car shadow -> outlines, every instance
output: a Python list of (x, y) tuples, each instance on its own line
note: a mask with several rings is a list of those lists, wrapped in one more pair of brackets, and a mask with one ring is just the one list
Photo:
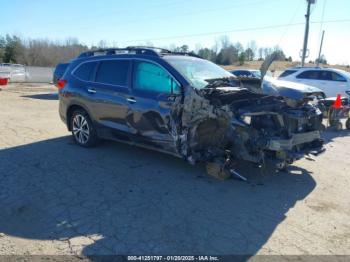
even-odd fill
[(20, 97), (27, 98), (35, 99), (46, 100), (58, 100), (58, 94), (56, 93), (48, 93), (44, 94), (28, 95), (24, 95)]
[(234, 179), (219, 181), (207, 176), (203, 165), (192, 166), (180, 159), (163, 154), (113, 142), (106, 142), (95, 148), (87, 149), (76, 146), (68, 136), (0, 150), (0, 231), (7, 235), (36, 240), (52, 240), (68, 242), (71, 250), (86, 255), (135, 254), (238, 254), (251, 255), (256, 254), (269, 239), (277, 227), (286, 217), (286, 213), (299, 201), (303, 200), (315, 187), (315, 181), (307, 170), (295, 167), (288, 173), (268, 174), (261, 175), (256, 168), (242, 165), (239, 169), (250, 181), (247, 183)]
[(325, 144), (327, 144), (334, 141), (335, 138), (338, 138), (350, 136), (350, 130), (345, 129), (337, 131), (335, 128), (331, 127), (329, 127), (325, 130), (327, 131), (322, 132), (322, 137), (324, 141)]

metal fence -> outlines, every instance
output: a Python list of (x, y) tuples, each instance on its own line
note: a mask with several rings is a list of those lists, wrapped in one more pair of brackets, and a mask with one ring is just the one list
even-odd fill
[(0, 64), (0, 77), (6, 78), (10, 78), (10, 82), (18, 82), (41, 83), (51, 83), (52, 81), (54, 68), (46, 67), (40, 67), (28, 66), (8, 64)]
[(26, 77), (25, 82), (36, 83), (51, 83), (53, 78), (53, 74), (54, 68), (46, 67), (39, 67), (27, 66), (25, 67), (26, 71)]

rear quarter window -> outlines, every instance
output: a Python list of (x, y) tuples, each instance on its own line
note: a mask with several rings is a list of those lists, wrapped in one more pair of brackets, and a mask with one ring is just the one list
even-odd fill
[(335, 72), (331, 72), (332, 80), (333, 81), (343, 82), (347, 82), (345, 78), (346, 77), (344, 77), (341, 75)]
[(93, 81), (94, 73), (97, 62), (88, 62), (80, 64), (75, 70), (74, 69), (73, 75), (82, 80), (87, 81)]

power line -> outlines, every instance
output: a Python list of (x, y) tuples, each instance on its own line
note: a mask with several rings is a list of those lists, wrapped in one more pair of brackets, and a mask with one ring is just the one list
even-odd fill
[[(304, 0), (300, 0), (294, 13), (289, 23), (291, 25), (293, 22), (300, 8), (303, 1)], [(278, 45), (280, 45), (286, 34), (289, 31), (290, 27), (291, 26), (288, 26), (281, 36), (280, 41), (279, 39)]]
[(321, 37), (323, 29), (323, 22), (325, 13), (325, 9), (327, 0), (324, 0), (323, 5), (322, 13), (321, 18), (320, 31), (319, 35), (319, 39), (320, 41)]
[[(124, 43), (139, 42), (154, 41), (171, 39), (184, 38), (189, 38), (201, 36), (207, 36), (211, 35), (224, 34), (236, 32), (242, 32), (255, 31), (271, 29), (280, 28), (291, 26), (298, 26), (306, 24), (304, 22), (300, 22), (298, 23), (288, 24), (272, 25), (257, 27), (245, 28), (228, 30), (224, 31), (209, 32), (193, 34), (178, 35), (162, 37), (158, 37), (143, 39), (138, 39), (123, 41), (118, 41), (118, 43)], [(336, 20), (333, 20), (323, 21), (324, 24), (329, 23), (337, 23), (350, 22), (350, 19), (340, 19)], [(314, 21), (309, 23), (313, 24), (318, 24), (322, 22), (320, 21)]]

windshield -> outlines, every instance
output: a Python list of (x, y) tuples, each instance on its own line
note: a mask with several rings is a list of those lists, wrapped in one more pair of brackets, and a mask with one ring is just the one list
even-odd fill
[(163, 58), (168, 62), (188, 80), (194, 88), (201, 89), (206, 87), (213, 81), (207, 81), (209, 80), (225, 78), (230, 78), (235, 77), (231, 73), (225, 70), (219, 66), (209, 61), (202, 59), (190, 57), (179, 57), (169, 56)]

